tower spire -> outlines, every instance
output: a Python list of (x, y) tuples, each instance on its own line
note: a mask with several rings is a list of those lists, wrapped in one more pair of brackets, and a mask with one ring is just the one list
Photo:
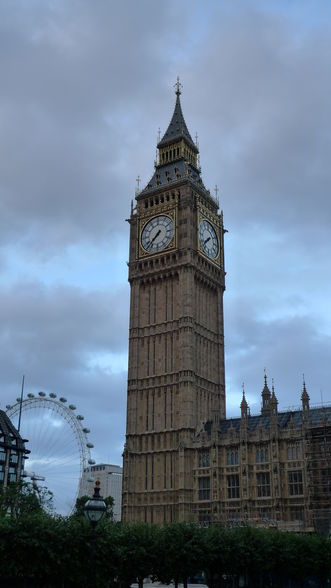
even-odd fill
[(182, 87), (183, 87), (181, 83), (180, 82), (179, 76), (177, 76), (177, 80), (175, 85), (173, 86), (177, 89), (176, 90), (175, 92), (178, 97), (180, 96)]
[(195, 155), (198, 153), (198, 149), (189, 132), (183, 115), (180, 98), (182, 86), (177, 76), (177, 81), (173, 88), (175, 88), (176, 100), (175, 107), (172, 118), (166, 131), (162, 138), (158, 143), (158, 149), (176, 144), (183, 139), (188, 147), (193, 151)]
[(269, 414), (270, 410), (270, 403), (271, 393), (269, 387), (268, 389), (267, 378), (266, 370), (264, 367), (264, 387), (262, 391), (262, 408), (261, 413), (264, 414)]
[(307, 410), (309, 410), (309, 402), (310, 398), (307, 391), (306, 386), (304, 374), (303, 375), (303, 387), (301, 396), (302, 406), (304, 411)]

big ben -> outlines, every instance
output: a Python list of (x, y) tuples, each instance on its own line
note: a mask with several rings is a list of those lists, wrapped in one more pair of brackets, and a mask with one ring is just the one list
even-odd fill
[(136, 207), (131, 210), (130, 223), (129, 281), (131, 290), (130, 310), (126, 440), (124, 454), (123, 497), (122, 512), (123, 520), (129, 522), (143, 521), (160, 524), (179, 520), (194, 521), (193, 496), (194, 445), (196, 433), (206, 422), (218, 422), (225, 417), (225, 398), (223, 300), (225, 282), (222, 214), (218, 210), (218, 204), (205, 187), (201, 177), (198, 146), (192, 139), (183, 116), (180, 99), (181, 87), (177, 80), (175, 109), (167, 130), (157, 146), (158, 156), (153, 176), (145, 187), (136, 195)]

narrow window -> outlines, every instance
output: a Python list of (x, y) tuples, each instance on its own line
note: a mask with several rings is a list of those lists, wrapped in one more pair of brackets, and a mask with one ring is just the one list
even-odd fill
[(146, 431), (148, 431), (149, 425), (149, 420), (148, 416), (149, 410), (149, 394), (147, 390), (146, 393)]
[(172, 372), (174, 368), (173, 351), (173, 346), (174, 348), (173, 340), (174, 336), (172, 332), (170, 336), (171, 350), (171, 370)]
[(166, 283), (165, 288), (165, 321), (169, 320), (168, 319), (168, 286)]
[(300, 470), (296, 471), (289, 471), (288, 473), (289, 493), (291, 496), (302, 495), (303, 493), (303, 487), (302, 472), (303, 471)]
[(156, 364), (156, 340), (154, 337), (153, 342), (153, 373), (155, 376)]
[(147, 375), (151, 374), (150, 373), (150, 340), (148, 340), (147, 343)]
[(210, 500), (210, 478), (208, 477), (203, 477), (198, 479), (198, 488), (199, 492), (198, 493), (198, 497), (199, 501), (206, 500)]
[(147, 490), (148, 486), (148, 455), (146, 455), (145, 458), (145, 490)]
[(152, 395), (152, 429), (154, 432), (155, 428), (155, 393), (153, 390)]
[(157, 290), (155, 286), (154, 289), (154, 323), (156, 323), (156, 316), (157, 300)]
[(170, 488), (173, 488), (173, 455), (174, 454), (170, 453)]
[(148, 294), (148, 319), (150, 325), (151, 323), (151, 287), (149, 287)]
[(227, 493), (228, 499), (238, 499), (240, 495), (240, 491), (239, 476), (238, 474), (235, 474), (227, 476)]
[(199, 468), (208, 467), (210, 467), (210, 455), (209, 451), (200, 451), (199, 454)]
[(167, 455), (168, 454), (164, 453), (164, 489), (168, 488), (167, 487), (166, 481), (167, 477), (167, 462), (166, 464), (167, 460), (166, 459)]
[(257, 493), (258, 497), (266, 497), (270, 496), (270, 473), (268, 472), (259, 472), (261, 473), (257, 473)]

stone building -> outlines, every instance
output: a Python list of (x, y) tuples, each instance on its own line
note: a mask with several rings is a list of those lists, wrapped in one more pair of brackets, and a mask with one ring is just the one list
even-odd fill
[(126, 521), (145, 521), (158, 524), (180, 520), (208, 523), (237, 524), (250, 521), (255, 524), (275, 524), (306, 529), (330, 524), (330, 443), (331, 409), (310, 409), (305, 385), (302, 395), (302, 411), (279, 413), (275, 393), (269, 390), (266, 377), (263, 390), (261, 415), (251, 417), (244, 395), (241, 405), (241, 418), (226, 420), (223, 317), (223, 295), (225, 286), (223, 218), (216, 200), (205, 187), (201, 177), (198, 146), (187, 129), (180, 103), (180, 81), (176, 85), (176, 104), (168, 129), (158, 144), (158, 155), (153, 176), (145, 188), (136, 194), (136, 205), (131, 207), (130, 228), (129, 281), (131, 286), (126, 441), (123, 458), (122, 518)]
[(91, 496), (94, 491), (95, 481), (99, 479), (100, 485), (100, 495), (104, 498), (111, 496), (114, 500), (113, 511), (113, 517), (116, 522), (121, 520), (122, 481), (122, 467), (116, 465), (103, 463), (87, 466), (84, 470), (80, 483), (78, 497), (87, 496)]

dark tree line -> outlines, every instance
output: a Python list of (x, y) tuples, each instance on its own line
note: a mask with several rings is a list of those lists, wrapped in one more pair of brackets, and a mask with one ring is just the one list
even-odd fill
[[(196, 526), (178, 523), (162, 527), (139, 524), (132, 525), (114, 524), (103, 521), (96, 530), (95, 549), (97, 587), (114, 587), (127, 588), (133, 581), (142, 586), (143, 579), (148, 576), (163, 582), (186, 583), (187, 579), (203, 571), (208, 587), (236, 586), (239, 576), (245, 577), (247, 585), (255, 588), (269, 586), (289, 586), (285, 579), (296, 581), (292, 586), (304, 586), (304, 580), (309, 576), (319, 577), (322, 587), (328, 586), (327, 578), (331, 576), (331, 541), (324, 536), (302, 536), (270, 530), (261, 530), (249, 528), (226, 529), (219, 527), (200, 528)], [(29, 586), (44, 588), (85, 587), (89, 576), (89, 554), (91, 530), (87, 521), (80, 517), (57, 518), (47, 515), (33, 514), (16, 519), (5, 517), (0, 518), (0, 586)]]
[[(317, 535), (299, 535), (272, 530), (262, 530), (249, 527), (228, 529), (212, 526), (205, 528), (183, 523), (176, 523), (159, 527), (142, 524), (129, 525), (113, 523), (106, 519), (97, 526), (95, 537), (95, 561), (96, 585), (100, 588), (127, 588), (135, 581), (142, 587), (143, 579), (147, 577), (166, 583), (187, 583), (188, 579), (204, 572), (205, 583), (211, 588), (237, 587), (240, 576), (248, 587), (308, 587), (307, 577), (312, 576), (318, 578), (322, 588), (329, 586), (328, 580), (331, 576), (331, 542), (328, 537)], [(79, 510), (71, 517), (57, 517), (47, 513), (29, 497), (27, 510), (14, 508), (10, 511), (0, 508), (0, 586), (12, 587), (55, 588), (83, 588), (87, 586), (90, 569), (90, 553), (91, 527)]]

